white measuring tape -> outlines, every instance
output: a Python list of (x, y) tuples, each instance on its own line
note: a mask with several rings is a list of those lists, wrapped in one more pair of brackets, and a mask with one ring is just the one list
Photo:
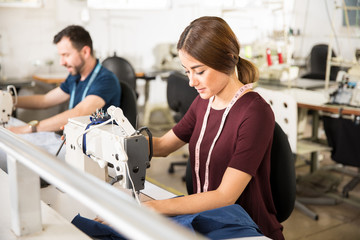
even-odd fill
[[(213, 141), (209, 151), (206, 163), (205, 174), (205, 180), (203, 188), (203, 192), (207, 192), (209, 183), (209, 167), (211, 155), (216, 142), (219, 137), (221, 133), (227, 116), (229, 112), (232, 107), (236, 102), (247, 90), (252, 89), (253, 84), (251, 83), (243, 86), (238, 90), (233, 98), (229, 104), (226, 108), (223, 114), (220, 126), (216, 135)], [(213, 102), (214, 96), (209, 99), (209, 103), (207, 107), (206, 113), (205, 113), (201, 130), (198, 141), (197, 141), (195, 149), (195, 171), (197, 186), (197, 193), (200, 193), (201, 191), (199, 171), (200, 167), (200, 146), (205, 132), (210, 111), (212, 102)]]

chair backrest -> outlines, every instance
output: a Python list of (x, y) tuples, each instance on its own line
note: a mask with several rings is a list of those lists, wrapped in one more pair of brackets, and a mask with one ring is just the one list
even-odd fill
[(278, 91), (258, 87), (253, 89), (262, 96), (266, 102), (268, 102), (273, 111), (275, 116), (275, 120), (281, 127), (288, 137), (289, 142), (293, 153), (297, 153), (297, 128), (298, 124), (297, 119), (298, 119), (297, 112), (297, 103), (294, 97), (289, 94)]
[(175, 122), (177, 122), (183, 117), (195, 98), (199, 94), (194, 88), (189, 86), (189, 80), (187, 76), (179, 72), (173, 71), (169, 76), (167, 80), (167, 101), (170, 108), (177, 113), (174, 117)]
[[(327, 44), (317, 44), (312, 47), (309, 57), (309, 65), (308, 67), (311, 71), (302, 77), (307, 78), (320, 79), (325, 80), (326, 66), (327, 64), (328, 46)], [(330, 80), (335, 80), (338, 72), (339, 71), (339, 67), (333, 66), (330, 70)], [(336, 53), (332, 50), (332, 57), (336, 57)]]
[[(277, 214), (276, 216), (279, 222), (285, 221), (293, 211), (296, 197), (296, 181), (294, 156), (291, 150), (287, 136), (278, 123), (275, 123), (274, 133), (271, 154), (271, 164), (270, 181), (273, 199)], [(193, 187), (191, 166), (189, 157), (185, 177), (188, 194), (193, 194)]]
[(275, 207), (277, 211), (277, 215), (276, 216), (279, 222), (283, 222), (289, 217), (292, 212), (294, 208), (295, 201), (296, 195), (296, 186), (295, 163), (295, 159), (290, 146), (287, 136), (278, 123), (275, 123), (274, 133), (272, 146), (271, 151), (271, 165), (270, 180), (273, 199)]
[(136, 94), (134, 90), (125, 82), (120, 81), (121, 89), (121, 94), (120, 107), (123, 111), (124, 115), (129, 121), (136, 130), (137, 126), (137, 103)]
[(192, 174), (192, 170), (190, 158), (189, 156), (186, 167), (185, 178), (186, 188), (189, 195), (194, 193), (193, 186)]
[(114, 55), (114, 56), (106, 58), (102, 63), (103, 66), (109, 70), (114, 73), (120, 82), (126, 82), (130, 87), (136, 91), (136, 75), (134, 69), (130, 63), (125, 59), (121, 57)]

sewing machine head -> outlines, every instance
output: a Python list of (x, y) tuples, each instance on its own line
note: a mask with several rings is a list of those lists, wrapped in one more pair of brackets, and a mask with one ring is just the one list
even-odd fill
[[(17, 97), (16, 96), (16, 90), (14, 86), (13, 85), (9, 85), (7, 88), (7, 91), (4, 91), (0, 90), (0, 124), (5, 125), (9, 121), (12, 114)], [(14, 93), (15, 97), (15, 103), (13, 102), (13, 98), (11, 94), (11, 90)]]
[(138, 191), (144, 188), (146, 170), (149, 166), (149, 147), (147, 139), (142, 134), (138, 134), (122, 113), (122, 109), (111, 106), (108, 110), (109, 116), (102, 120), (92, 116), (83, 116), (70, 119), (64, 130), (66, 138), (66, 153), (65, 158), (67, 163), (82, 171), (92, 174), (105, 181), (110, 182), (108, 169), (113, 170), (115, 176), (111, 176), (114, 180), (118, 181), (123, 188), (134, 189)]

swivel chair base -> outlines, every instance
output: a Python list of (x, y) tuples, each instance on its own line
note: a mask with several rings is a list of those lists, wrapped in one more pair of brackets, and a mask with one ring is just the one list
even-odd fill
[[(171, 174), (175, 172), (174, 167), (177, 166), (183, 166), (187, 167), (187, 160), (183, 161), (172, 162), (169, 167), (168, 172), (169, 173)], [(182, 179), (185, 183), (186, 180), (186, 172), (182, 178)], [(188, 155), (187, 154), (183, 154), (183, 157), (187, 159), (188, 157)]]

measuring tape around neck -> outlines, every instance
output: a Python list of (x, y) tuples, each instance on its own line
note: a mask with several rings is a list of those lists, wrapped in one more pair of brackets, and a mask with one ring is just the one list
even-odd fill
[[(209, 183), (209, 167), (211, 155), (216, 142), (219, 137), (221, 133), (226, 119), (229, 112), (232, 107), (236, 102), (247, 90), (252, 89), (253, 84), (246, 84), (239, 89), (234, 96), (226, 108), (223, 114), (219, 129), (213, 141), (209, 151), (206, 163), (205, 174), (205, 179), (203, 189), (204, 192), (207, 192)], [(197, 193), (201, 193), (201, 188), (199, 172), (200, 168), (200, 146), (203, 139), (207, 124), (208, 118), (210, 113), (211, 107), (214, 97), (213, 95), (209, 100), (209, 102), (203, 121), (199, 137), (195, 147), (195, 171), (197, 187)]]
[[(97, 64), (83, 92), (83, 94), (81, 100), (81, 101), (85, 98), (90, 86), (95, 79), (97, 75), (101, 68), (101, 64), (99, 63), (97, 63)], [(74, 82), (71, 93), (69, 105), (69, 109), (72, 109), (74, 107), (74, 103), (76, 88), (76, 82)]]

